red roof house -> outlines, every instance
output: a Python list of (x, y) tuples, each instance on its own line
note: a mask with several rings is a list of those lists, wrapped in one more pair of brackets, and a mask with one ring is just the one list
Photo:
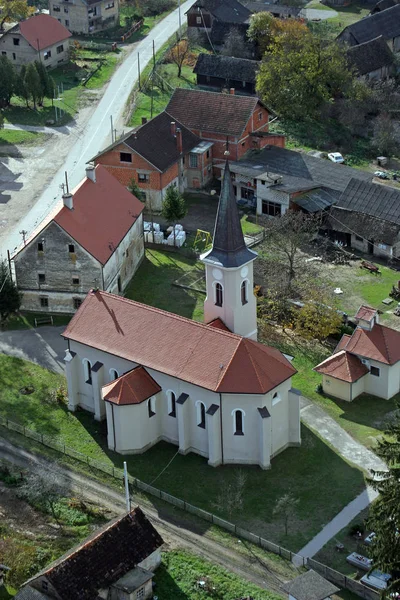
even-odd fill
[(66, 193), (33, 233), (26, 239), (25, 244), (13, 257), (18, 288), (23, 292), (23, 307), (27, 310), (59, 312), (74, 312), (91, 287), (119, 292), (127, 285), (144, 256), (142, 225), (142, 213), (144, 205), (101, 166), (95, 168), (88, 166), (84, 180), (70, 193)]
[(46, 14), (38, 14), (20, 22), (5, 33), (0, 39), (0, 49), (3, 55), (7, 56), (17, 67), (37, 60), (41, 61), (47, 68), (53, 68), (68, 61), (69, 39), (72, 35), (67, 28), (63, 25), (55, 18)]

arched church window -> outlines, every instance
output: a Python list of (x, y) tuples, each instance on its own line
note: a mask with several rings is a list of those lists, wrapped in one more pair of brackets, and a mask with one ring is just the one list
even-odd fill
[(220, 283), (216, 283), (215, 286), (215, 304), (218, 306), (222, 306), (223, 304), (223, 288), (221, 284)]
[(243, 280), (243, 281), (241, 284), (241, 299), (242, 305), (245, 305), (248, 301), (248, 280)]
[(236, 409), (232, 411), (233, 421), (233, 427), (234, 435), (244, 435), (244, 418), (245, 414), (243, 410), (241, 409)]
[(272, 402), (272, 406), (273, 406), (280, 402), (281, 398), (279, 394), (277, 393), (276, 392), (273, 396)]
[(197, 419), (197, 425), (205, 430), (206, 426), (206, 407), (204, 403), (200, 401), (196, 401)]
[(85, 383), (92, 384), (92, 375), (91, 371), (92, 367), (91, 362), (87, 359), (83, 359), (82, 364), (83, 364), (84, 376)]
[(176, 397), (175, 393), (171, 390), (167, 390), (168, 404), (168, 412), (169, 416), (176, 417)]
[(109, 373), (110, 377), (110, 381), (112, 381), (116, 380), (119, 376), (119, 374), (117, 370), (115, 369), (110, 369)]

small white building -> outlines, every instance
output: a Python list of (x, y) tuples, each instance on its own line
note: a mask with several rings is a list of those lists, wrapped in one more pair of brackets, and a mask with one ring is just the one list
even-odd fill
[(94, 287), (116, 293), (122, 293), (136, 271), (144, 256), (144, 246), (142, 213), (144, 205), (121, 184), (101, 165), (89, 166), (86, 170), (86, 178), (70, 193), (66, 193), (13, 257), (17, 285), (23, 296), (21, 309), (29, 311), (48, 313), (73, 313), (80, 306), (88, 291)]
[(291, 377), (297, 372), (280, 351), (257, 342), (256, 302), (253, 292), (253, 263), (257, 255), (245, 245), (228, 165), (226, 165), (219, 206), (212, 249), (201, 258), (206, 266), (205, 323), (200, 323), (148, 306), (100, 291), (91, 291), (63, 334), (68, 341), (66, 367), (70, 411), (80, 407), (93, 413), (97, 420), (107, 418), (108, 448), (122, 454), (142, 453), (162, 439), (176, 444), (182, 454), (194, 452), (207, 458), (210, 465), (232, 464), (257, 464), (266, 470), (271, 464), (271, 459), (286, 448), (300, 445), (300, 393), (291, 387)]
[(364, 392), (385, 399), (390, 399), (400, 391), (400, 332), (380, 324), (377, 310), (367, 306), (361, 306), (357, 313), (356, 318), (358, 325), (351, 336), (345, 333), (332, 355), (313, 369), (323, 376), (322, 381), (323, 391), (327, 394), (346, 401), (351, 401)]

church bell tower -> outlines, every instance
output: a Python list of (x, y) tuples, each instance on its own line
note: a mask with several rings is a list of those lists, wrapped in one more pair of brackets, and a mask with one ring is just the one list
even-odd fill
[(204, 305), (204, 317), (205, 323), (209, 323), (219, 317), (227, 327), (234, 333), (256, 340), (257, 334), (256, 299), (253, 292), (253, 261), (257, 258), (257, 253), (247, 248), (244, 239), (234, 192), (228, 161), (226, 161), (224, 170), (218, 209), (216, 220), (212, 249), (202, 255), (201, 260), (205, 264), (206, 274), (206, 297)]

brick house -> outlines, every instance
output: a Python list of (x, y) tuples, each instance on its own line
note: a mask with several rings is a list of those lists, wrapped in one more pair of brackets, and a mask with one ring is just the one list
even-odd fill
[(82, 33), (86, 34), (101, 31), (116, 26), (119, 21), (119, 0), (49, 0), (49, 10), (50, 14), (71, 31), (75, 33)]
[(59, 65), (68, 62), (69, 38), (72, 36), (68, 29), (51, 16), (44, 14), (38, 14), (18, 23), (1, 36), (0, 41), (0, 45), (1, 55), (7, 56), (12, 63), (17, 67), (36, 61), (41, 61), (48, 69), (57, 67)]
[(160, 565), (161, 559), (160, 549), (164, 541), (141, 509), (138, 507), (102, 527), (58, 559), (36, 574), (24, 584), (16, 596), (16, 600), (41, 600), (54, 599), (61, 600), (105, 598), (132, 600), (144, 600), (153, 597), (152, 579), (154, 575), (153, 571)]
[(72, 313), (78, 308), (89, 290), (95, 288), (121, 293), (136, 271), (144, 255), (144, 244), (142, 226), (142, 213), (144, 205), (118, 182), (106, 169), (100, 165), (87, 167), (86, 177), (71, 193), (67, 193), (26, 241), (25, 245), (13, 257), (17, 287), (23, 294), (22, 309), (35, 312)]
[(212, 143), (201, 139), (168, 113), (164, 111), (154, 118), (124, 136), (99, 153), (94, 159), (95, 164), (102, 164), (126, 187), (133, 177), (144, 192), (148, 204), (155, 210), (160, 210), (166, 189), (171, 185), (175, 185), (182, 191), (188, 188), (201, 188), (212, 178), (212, 158), (211, 151)]
[(213, 143), (212, 154), (213, 164), (220, 163), (223, 159), (228, 144), (231, 160), (238, 160), (250, 149), (259, 149), (269, 145), (285, 147), (285, 136), (269, 133), (269, 109), (256, 97), (252, 97), (235, 95), (233, 90), (228, 94), (200, 90), (177, 88), (173, 94), (167, 107), (166, 111), (201, 139)]

